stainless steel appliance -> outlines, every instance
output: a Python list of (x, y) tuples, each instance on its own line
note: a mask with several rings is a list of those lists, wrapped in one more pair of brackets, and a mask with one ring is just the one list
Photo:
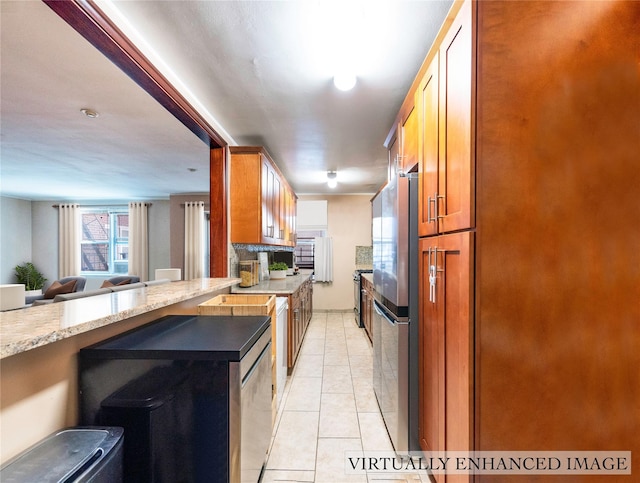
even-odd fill
[(276, 328), (276, 340), (271, 343), (276, 345), (276, 407), (278, 408), (282, 401), (288, 373), (287, 344), (288, 336), (287, 332), (288, 318), (288, 297), (276, 297), (276, 318), (275, 322)]
[[(271, 407), (272, 385), (271, 352), (271, 335), (269, 330), (264, 333), (245, 356), (238, 363), (230, 362), (230, 384), (229, 391), (232, 404), (230, 408), (230, 482), (239, 481), (243, 483), (254, 483), (260, 480), (270, 442), (272, 431)], [(234, 458), (239, 445), (240, 465), (234, 464)], [(240, 414), (234, 414), (234, 410), (238, 409), (237, 398), (239, 388)], [(240, 441), (235, 440), (240, 435)]]
[(255, 483), (260, 480), (272, 434), (272, 411), (271, 318), (267, 316), (204, 316), (176, 315), (166, 317), (81, 350), (79, 356), (80, 424), (117, 426), (125, 428), (123, 470), (126, 481), (167, 482), (189, 481), (196, 483)]
[(357, 269), (353, 272), (354, 292), (354, 315), (356, 324), (360, 327), (364, 327), (361, 315), (361, 301), (362, 293), (361, 278), (363, 273), (372, 273), (373, 269)]
[(417, 175), (411, 174), (406, 176), (399, 175), (390, 181), (373, 200), (373, 273), (375, 292), (373, 324), (373, 386), (379, 406), (395, 451), (401, 454), (419, 450), (418, 427), (418, 236), (417, 228), (418, 218)]

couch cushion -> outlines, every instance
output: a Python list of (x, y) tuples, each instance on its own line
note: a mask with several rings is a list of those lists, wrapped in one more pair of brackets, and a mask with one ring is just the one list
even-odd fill
[(72, 280), (68, 282), (63, 284), (58, 281), (54, 281), (51, 285), (45, 292), (44, 299), (53, 299), (56, 295), (61, 294), (66, 294), (74, 292), (76, 286), (77, 280)]
[(130, 284), (132, 280), (129, 278), (130, 279), (125, 279), (121, 281), (116, 284), (114, 284), (108, 280), (105, 280), (102, 284), (100, 288), (108, 288), (117, 286), (121, 286)]

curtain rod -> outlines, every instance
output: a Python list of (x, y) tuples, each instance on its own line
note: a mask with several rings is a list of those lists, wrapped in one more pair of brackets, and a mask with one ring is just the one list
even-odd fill
[[(128, 206), (128, 204), (129, 203), (125, 204), (107, 203), (109, 204), (78, 204), (79, 207), (103, 207)], [(55, 208), (59, 208), (61, 204), (53, 204), (52, 207)], [(143, 203), (147, 206), (152, 206), (152, 203)], [(144, 202), (140, 202), (138, 203), (142, 203)], [(68, 204), (72, 204), (74, 203), (70, 203)], [(137, 203), (139, 202), (134, 202)]]

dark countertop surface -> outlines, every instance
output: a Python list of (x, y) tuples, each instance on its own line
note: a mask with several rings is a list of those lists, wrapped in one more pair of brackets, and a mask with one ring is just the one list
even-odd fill
[(251, 316), (199, 316), (182, 315), (178, 316), (167, 316), (149, 324), (80, 350), (82, 357), (106, 359), (164, 359), (197, 360), (218, 360), (239, 361), (270, 326), (270, 319), (269, 315)]

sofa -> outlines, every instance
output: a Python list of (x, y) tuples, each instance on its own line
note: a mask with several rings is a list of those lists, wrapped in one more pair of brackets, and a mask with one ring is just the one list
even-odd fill
[(70, 293), (81, 292), (84, 290), (87, 278), (79, 276), (73, 276), (71, 277), (67, 277), (54, 281), (41, 295), (29, 296), (25, 297), (25, 304), (28, 305), (37, 303), (40, 304), (52, 303), (54, 297), (61, 293)]
[[(139, 282), (128, 283), (120, 285), (116, 284), (111, 286), (103, 284), (101, 288), (85, 291), (62, 294), (58, 294), (52, 299), (44, 299), (33, 302), (33, 306), (72, 300), (89, 297), (97, 295), (106, 294), (150, 286), (168, 283), (170, 283), (170, 279), (163, 279), (146, 282)], [(124, 277), (131, 279), (135, 278), (139, 281), (139, 277)]]

